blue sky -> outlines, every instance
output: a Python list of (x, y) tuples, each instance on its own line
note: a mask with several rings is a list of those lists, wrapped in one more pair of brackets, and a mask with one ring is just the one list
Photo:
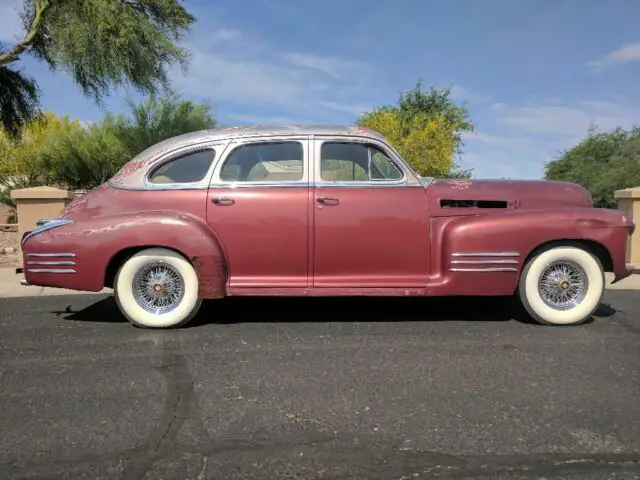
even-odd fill
[[(640, 3), (636, 0), (425, 0), (242, 0), (190, 0), (186, 4), (198, 18), (198, 23), (183, 43), (191, 50), (192, 58), (188, 72), (172, 71), (173, 86), (187, 98), (212, 101), (217, 119), (224, 124), (267, 123), (352, 123), (360, 113), (375, 106), (395, 103), (399, 91), (411, 89), (421, 77), (425, 86), (452, 87), (455, 101), (466, 102), (478, 132), (465, 139), (462, 167), (475, 169), (474, 177), (541, 178), (545, 162), (583, 138), (591, 122), (603, 129), (640, 124)], [(19, 67), (39, 80), (44, 108), (87, 121), (98, 120), (105, 111), (83, 96), (67, 76), (26, 59)], [(19, 0), (0, 0), (0, 41), (11, 42), (19, 33), (15, 7)], [(126, 92), (115, 92), (103, 108), (121, 112)]]

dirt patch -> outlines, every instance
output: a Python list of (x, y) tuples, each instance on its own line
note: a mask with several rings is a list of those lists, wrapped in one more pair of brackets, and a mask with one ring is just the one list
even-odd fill
[(19, 267), (22, 263), (22, 259), (19, 251), (20, 239), (19, 235), (17, 231), (0, 231), (0, 252), (3, 252), (5, 248), (10, 247), (15, 249), (15, 253), (0, 253), (0, 268), (8, 268)]

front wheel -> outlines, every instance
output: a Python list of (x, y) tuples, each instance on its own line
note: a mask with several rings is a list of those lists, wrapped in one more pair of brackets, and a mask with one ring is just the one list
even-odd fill
[(114, 295), (119, 308), (125, 317), (134, 325), (146, 328), (165, 328), (183, 326), (194, 317), (200, 308), (202, 301), (198, 296), (199, 283), (195, 269), (185, 258), (172, 250), (161, 248), (150, 248), (138, 252), (127, 260), (118, 271), (114, 283)]
[(542, 324), (553, 325), (575, 325), (583, 323), (592, 315), (599, 305), (605, 289), (604, 271), (600, 262), (595, 256), (582, 248), (562, 246), (547, 249), (533, 257), (526, 265), (521, 274), (518, 291), (521, 302), (533, 319)]

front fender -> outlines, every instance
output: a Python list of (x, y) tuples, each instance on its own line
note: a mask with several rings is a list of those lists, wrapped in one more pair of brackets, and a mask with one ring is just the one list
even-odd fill
[[(432, 237), (441, 247), (434, 248), (436, 277), (440, 276), (445, 283), (451, 284), (450, 290), (466, 291), (470, 289), (491, 290), (491, 294), (509, 294), (515, 291), (521, 269), (529, 255), (540, 246), (552, 241), (573, 240), (585, 240), (596, 243), (604, 248), (610, 257), (615, 277), (628, 275), (625, 263), (627, 240), (629, 229), (625, 215), (616, 210), (585, 208), (563, 208), (561, 209), (512, 211), (483, 215), (474, 215), (436, 219), (433, 225)], [(478, 269), (486, 268), (485, 272), (461, 271), (463, 267)], [(461, 259), (469, 260), (468, 264), (460, 264)], [(486, 261), (493, 260), (493, 264)]]
[[(105, 285), (105, 275), (110, 262), (125, 250), (156, 246), (169, 248), (177, 251), (189, 259), (196, 269), (200, 280), (200, 297), (205, 298), (216, 298), (224, 295), (226, 278), (226, 255), (214, 231), (203, 221), (193, 216), (183, 213), (160, 211), (147, 212), (135, 212), (91, 218), (43, 231), (28, 238), (22, 246), (25, 263), (25, 279), (32, 284), (99, 292)], [(49, 262), (58, 260), (74, 263), (71, 274), (60, 274), (44, 272), (34, 261), (42, 262), (45, 257)], [(59, 258), (56, 254), (65, 254)]]

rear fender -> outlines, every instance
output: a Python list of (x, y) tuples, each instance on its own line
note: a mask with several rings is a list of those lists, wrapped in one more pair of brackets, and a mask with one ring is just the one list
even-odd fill
[(566, 208), (550, 210), (511, 211), (487, 215), (475, 215), (433, 219), (432, 226), (433, 256), (433, 285), (455, 294), (484, 295), (510, 295), (515, 291), (521, 270), (531, 254), (539, 247), (554, 241), (588, 241), (601, 246), (610, 258), (609, 267), (617, 275), (627, 275), (625, 263), (626, 244), (628, 232), (624, 215), (616, 210), (585, 208)]
[[(224, 296), (226, 291), (226, 254), (214, 231), (205, 223), (199, 219), (188, 214), (173, 212), (156, 211), (152, 212), (139, 212), (91, 218), (43, 232), (28, 239), (23, 248), (26, 253), (69, 252), (75, 254), (76, 274), (57, 277), (65, 288), (92, 291), (100, 291), (105, 285), (108, 269), (113, 267), (112, 261), (122, 261), (129, 254), (146, 247), (165, 247), (176, 251), (186, 257), (196, 269), (200, 282), (200, 289), (199, 293), (201, 298), (218, 298)], [(27, 279), (30, 283), (38, 284), (38, 274), (30, 274)], [(56, 280), (47, 277), (46, 284), (53, 286), (51, 282)]]

